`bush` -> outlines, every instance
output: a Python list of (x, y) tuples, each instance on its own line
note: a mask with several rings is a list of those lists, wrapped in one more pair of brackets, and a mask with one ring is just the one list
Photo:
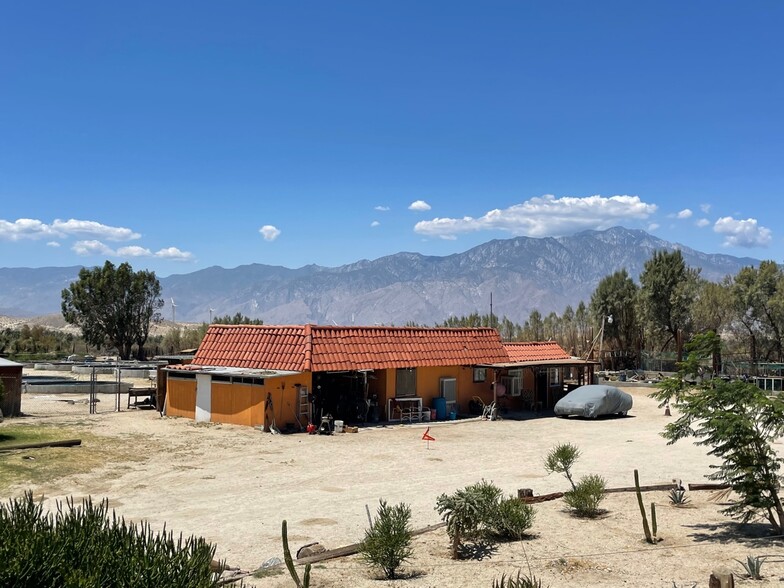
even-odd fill
[(216, 548), (201, 538), (174, 539), (172, 533), (153, 534), (146, 524), (136, 526), (113, 514), (109, 521), (107, 500), (95, 505), (88, 496), (79, 508), (69, 499), (65, 508), (58, 501), (56, 514), (44, 514), (42, 504), (34, 502), (31, 492), (27, 492), (22, 499), (13, 499), (7, 504), (0, 504), (0, 586), (55, 588), (65, 587), (96, 588), (127, 586), (138, 586), (211, 588), (217, 585), (219, 573), (210, 569)]
[(502, 491), (492, 483), (483, 480), (449, 495), (443, 494), (438, 498), (436, 508), (447, 524), (447, 531), (452, 542), (452, 558), (459, 558), (459, 549), (463, 540), (479, 540), (493, 536), (518, 539), (524, 535), (526, 530), (530, 528), (533, 522), (535, 512), (533, 508), (515, 498), (502, 499)]
[(380, 500), (377, 516), (371, 528), (366, 531), (365, 537), (360, 546), (360, 552), (365, 561), (372, 565), (382, 569), (387, 579), (395, 579), (398, 567), (412, 555), (413, 551), (411, 547), (412, 535), (409, 526), (411, 515), (411, 510), (409, 506), (403, 503), (389, 508), (385, 500)]
[(582, 478), (572, 491), (569, 491), (564, 494), (564, 499), (568, 506), (573, 509), (577, 516), (593, 518), (598, 515), (599, 511), (598, 506), (605, 496), (606, 484), (605, 480), (599, 475), (589, 475)]
[(580, 455), (580, 451), (577, 446), (569, 443), (565, 443), (557, 445), (551, 449), (545, 459), (544, 464), (545, 468), (548, 473), (559, 473), (564, 474), (574, 490), (576, 487), (573, 481), (571, 470)]
[(533, 524), (535, 513), (533, 506), (527, 504), (516, 498), (510, 497), (502, 500), (498, 503), (495, 519), (493, 523), (494, 532), (499, 536), (503, 538), (519, 540), (523, 537)]

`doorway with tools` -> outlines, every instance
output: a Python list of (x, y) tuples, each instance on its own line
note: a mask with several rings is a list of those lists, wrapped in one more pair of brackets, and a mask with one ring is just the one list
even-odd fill
[(372, 406), (372, 399), (369, 394), (369, 383), (374, 377), (370, 371), (340, 371), (338, 372), (318, 372), (313, 374), (312, 390), (313, 414), (314, 422), (319, 422), (323, 416), (330, 415), (333, 419), (340, 420), (346, 423), (364, 423), (370, 419)]

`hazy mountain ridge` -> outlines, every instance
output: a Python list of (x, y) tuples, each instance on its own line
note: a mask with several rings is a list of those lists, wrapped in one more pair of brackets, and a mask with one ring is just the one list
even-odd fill
[[(176, 303), (176, 320), (186, 322), (207, 321), (210, 316), (232, 315), (238, 312), (271, 324), (329, 323), (362, 325), (418, 323), (433, 324), (454, 315), (489, 312), (492, 292), (494, 314), (522, 323), (534, 308), (545, 314), (553, 311), (561, 313), (568, 303), (574, 307), (583, 299), (587, 304), (600, 279), (624, 267), (635, 280), (654, 251), (680, 249), (688, 266), (701, 268), (703, 278), (715, 281), (737, 273), (743, 266), (758, 265), (759, 260), (719, 254), (707, 254), (654, 237), (643, 231), (617, 227), (602, 231), (585, 231), (569, 237), (541, 238), (520, 237), (490, 241), (461, 253), (438, 257), (406, 252), (331, 268), (314, 265), (293, 269), (256, 263), (230, 269), (214, 266), (189, 273), (160, 278), (166, 305), (163, 311), (166, 319), (172, 319), (171, 297)], [(29, 316), (60, 312), (60, 292), (78, 277), (79, 266), (66, 268), (0, 268), (0, 315)]]

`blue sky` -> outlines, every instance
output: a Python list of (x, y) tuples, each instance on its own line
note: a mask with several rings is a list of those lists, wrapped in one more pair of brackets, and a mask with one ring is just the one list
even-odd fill
[(312, 263), (333, 266), (405, 251), (444, 256), (495, 238), (556, 236), (623, 225), (707, 252), (784, 261), (784, 234), (780, 223), (784, 190), (784, 43), (784, 3), (778, 1), (734, 2), (434, 2), (387, 2), (5, 2), (0, 9), (0, 267), (97, 265), (108, 259), (165, 276), (215, 265), (258, 263), (296, 267)]

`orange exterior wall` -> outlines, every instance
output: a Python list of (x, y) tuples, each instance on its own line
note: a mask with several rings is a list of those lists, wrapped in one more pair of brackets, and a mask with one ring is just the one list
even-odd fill
[(166, 411), (166, 416), (178, 416), (193, 419), (195, 419), (196, 393), (196, 379), (191, 379), (167, 378)]
[[(434, 398), (440, 397), (440, 378), (445, 377), (454, 377), (457, 381), (457, 395), (459, 412), (467, 412), (469, 402), (475, 396), (479, 396), (485, 404), (493, 401), (493, 392), (491, 386), (495, 375), (494, 370), (489, 367), (486, 371), (486, 381), (473, 383), (473, 367), (445, 366), (443, 367), (417, 367), (416, 395), (422, 398), (422, 408), (432, 408)], [(376, 370), (370, 392), (378, 394), (379, 404), (382, 414), (382, 418), (390, 418), (386, 415), (387, 399), (395, 397), (396, 377), (396, 369)]]
[[(265, 426), (265, 403), (268, 392), (271, 396), (273, 411), (267, 415), (267, 425), (271, 424), (273, 415), (277, 427), (281, 428), (290, 423), (296, 426), (299, 390), (294, 384), (299, 384), (310, 389), (311, 383), (311, 373), (304, 373), (295, 375), (265, 379), (264, 386), (239, 383), (212, 381), (210, 390), (211, 394), (210, 422), (251, 426)], [(196, 379), (167, 378), (166, 415), (195, 419), (196, 394)], [(303, 428), (308, 423), (302, 422)]]
[[(282, 430), (288, 423), (296, 426), (299, 388), (293, 384), (299, 384), (310, 389), (311, 375), (303, 373), (284, 377), (266, 378), (263, 386), (239, 383), (211, 382), (211, 422), (252, 426), (265, 426), (265, 402), (269, 393), (272, 401), (272, 411), (267, 416), (266, 426), (271, 425), (273, 415), (276, 427)], [(302, 422), (303, 428), (308, 423)]]
[(213, 382), (211, 384), (211, 422), (252, 426), (263, 424), (263, 403), (265, 396), (263, 386), (246, 384), (233, 384), (225, 382)]

